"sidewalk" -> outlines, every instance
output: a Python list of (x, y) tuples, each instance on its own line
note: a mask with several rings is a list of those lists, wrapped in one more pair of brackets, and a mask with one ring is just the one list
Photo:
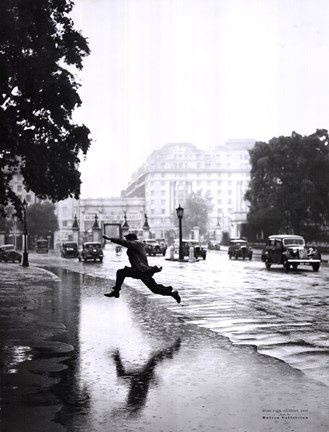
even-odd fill
[[(120, 432), (189, 432), (193, 430), (203, 432), (234, 431), (257, 432), (271, 431), (329, 432), (328, 404), (329, 388), (309, 379), (300, 372), (275, 359), (256, 354), (252, 347), (235, 347), (219, 335), (193, 325), (185, 324), (179, 315), (174, 314), (133, 290), (124, 290), (119, 299), (105, 300), (99, 295), (99, 316), (92, 316), (93, 326), (86, 326), (90, 337), (83, 340), (85, 330), (80, 328), (79, 341), (67, 326), (67, 321), (76, 319), (75, 314), (65, 317), (64, 306), (69, 309), (65, 289), (50, 272), (34, 267), (25, 268), (16, 265), (0, 264), (0, 366), (1, 397), (0, 432), (76, 432)], [(77, 350), (81, 359), (74, 369), (76, 376), (67, 376), (65, 362), (72, 357), (78, 362)], [(83, 391), (84, 403), (77, 408), (73, 403), (74, 393)], [(104, 310), (113, 320), (108, 332), (109, 321), (103, 322)], [(102, 290), (99, 280), (89, 290)], [(118, 349), (109, 356), (109, 351), (112, 346)], [(125, 325), (114, 324), (121, 319)], [(100, 347), (106, 337), (105, 348)], [(96, 379), (90, 375), (96, 370)], [(86, 285), (91, 285), (91, 277)]]

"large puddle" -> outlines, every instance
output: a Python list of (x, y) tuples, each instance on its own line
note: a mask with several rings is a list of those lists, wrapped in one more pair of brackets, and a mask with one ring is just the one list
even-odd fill
[[(268, 430), (281, 432), (286, 430), (327, 432), (329, 427), (328, 413), (329, 388), (307, 378), (302, 373), (275, 359), (257, 354), (254, 348), (233, 346), (227, 339), (209, 330), (185, 322), (183, 317), (167, 310), (165, 306), (141, 295), (132, 289), (125, 289), (119, 299), (108, 299), (103, 296), (108, 283), (105, 279), (82, 275), (66, 270), (51, 269), (61, 278), (48, 293), (47, 301), (44, 305), (44, 315), (39, 327), (40, 336), (34, 344), (23, 345), (13, 353), (17, 363), (10, 365), (20, 377), (27, 369), (33, 379), (25, 389), (26, 394), (18, 416), (30, 408), (35, 414), (33, 432), (39, 431), (38, 410), (45, 406), (53, 408), (53, 430), (88, 432), (143, 431), (148, 432), (233, 431), (262, 432)], [(17, 386), (25, 386), (18, 379)], [(2, 413), (6, 415), (6, 401)], [(3, 429), (10, 432), (17, 429)]]

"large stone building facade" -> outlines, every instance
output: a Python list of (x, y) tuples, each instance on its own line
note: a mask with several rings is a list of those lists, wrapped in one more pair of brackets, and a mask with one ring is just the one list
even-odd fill
[[(130, 182), (120, 198), (77, 199), (69, 198), (56, 204), (56, 211), (60, 230), (53, 234), (53, 244), (58, 248), (62, 242), (73, 239), (73, 232), (78, 233), (79, 244), (92, 239), (93, 224), (98, 224), (102, 232), (116, 234), (116, 227), (126, 225), (130, 230), (144, 235), (143, 226), (148, 223), (151, 235), (156, 238), (165, 238), (177, 228), (173, 216), (178, 205), (184, 206), (184, 202), (191, 192), (200, 192), (210, 203), (212, 210), (209, 216), (208, 234), (210, 238), (218, 238), (218, 233), (226, 231), (232, 237), (240, 236), (241, 224), (245, 222), (248, 209), (244, 196), (249, 184), (250, 174), (249, 150), (254, 146), (255, 140), (230, 140), (222, 145), (205, 150), (197, 149), (194, 145), (186, 143), (176, 143), (168, 144), (153, 152), (139, 169), (133, 174)], [(12, 182), (13, 191), (30, 205), (41, 201), (32, 193), (28, 193), (24, 190), (22, 175), (16, 174)]]
[(197, 149), (194, 145), (185, 143), (168, 144), (151, 154), (143, 165), (133, 174), (132, 179), (125, 192), (126, 197), (145, 197), (145, 211), (149, 218), (149, 224), (156, 237), (162, 238), (166, 232), (173, 227), (172, 216), (177, 206), (183, 204), (190, 193), (200, 191), (209, 201), (212, 207), (209, 217), (209, 236), (219, 230), (226, 231), (232, 236), (240, 236), (241, 224), (245, 222), (248, 208), (244, 196), (249, 184), (250, 176), (250, 166), (248, 150), (254, 146), (255, 140), (229, 140), (224, 145), (204, 150)]

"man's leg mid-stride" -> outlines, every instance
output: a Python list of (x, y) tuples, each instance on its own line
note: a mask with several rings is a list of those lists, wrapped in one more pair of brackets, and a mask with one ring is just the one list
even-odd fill
[(126, 277), (140, 278), (139, 277), (139, 272), (127, 266), (118, 270), (116, 273), (116, 280), (115, 285), (112, 289), (112, 292), (106, 293), (103, 295), (107, 297), (112, 297), (119, 298), (120, 294), (121, 287)]
[(173, 297), (178, 303), (182, 302), (179, 294), (177, 290), (174, 290), (172, 286), (165, 286), (161, 284), (158, 284), (153, 278), (149, 278), (145, 279), (143, 277), (142, 281), (153, 293), (165, 296), (169, 296)]
[[(153, 293), (165, 296), (171, 296), (179, 303), (181, 302), (181, 298), (177, 290), (174, 290), (172, 286), (166, 286), (159, 284), (151, 277), (147, 277), (143, 277), (143, 273), (130, 267), (125, 266), (123, 269), (119, 269), (116, 274), (116, 282), (113, 288), (112, 292), (106, 293), (103, 295), (107, 297), (111, 297), (120, 298), (120, 293), (121, 287), (126, 277), (131, 277), (136, 279), (140, 279)], [(151, 274), (162, 270), (162, 266), (155, 271), (153, 270)]]

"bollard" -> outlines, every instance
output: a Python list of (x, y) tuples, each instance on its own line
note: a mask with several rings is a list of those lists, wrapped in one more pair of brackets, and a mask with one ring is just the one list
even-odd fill
[(194, 252), (194, 247), (192, 246), (190, 246), (189, 251), (189, 262), (193, 262), (195, 261)]
[(170, 249), (170, 260), (174, 260), (174, 246), (171, 246)]

